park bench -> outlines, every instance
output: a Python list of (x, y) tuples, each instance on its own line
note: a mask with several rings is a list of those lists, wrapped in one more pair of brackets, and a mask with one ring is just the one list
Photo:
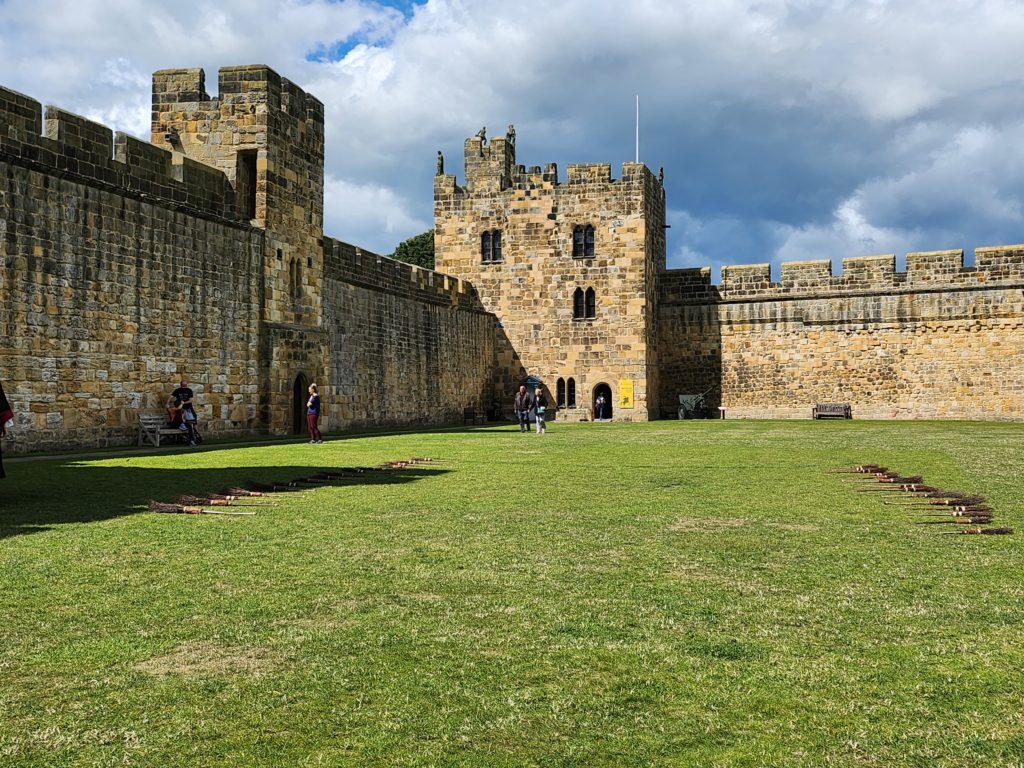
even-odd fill
[(482, 414), (478, 415), (476, 409), (471, 407), (463, 408), (463, 418), (464, 424), (485, 424), (485, 416)]
[(138, 445), (142, 446), (147, 442), (156, 447), (160, 447), (161, 437), (174, 437), (179, 438), (185, 433), (177, 428), (168, 427), (167, 417), (164, 412), (155, 412), (151, 413), (138, 413), (139, 426)]
[(852, 419), (852, 411), (851, 406), (847, 403), (817, 403), (812, 410), (812, 419)]

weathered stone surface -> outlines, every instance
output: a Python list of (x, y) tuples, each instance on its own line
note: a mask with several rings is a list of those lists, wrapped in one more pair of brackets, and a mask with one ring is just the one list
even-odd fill
[(0, 356), (0, 372), (18, 415), (17, 438), (5, 451), (131, 443), (139, 410), (158, 410), (183, 375), (193, 384), (203, 429), (211, 436), (292, 431), (305, 398), (295, 398), (296, 380), (320, 383), (327, 430), (355, 424), (441, 423), (460, 420), (462, 407), (484, 408), (493, 365), (494, 318), (483, 311), (470, 285), (323, 238), (323, 105), (264, 66), (222, 68), (218, 98), (207, 96), (202, 70), (166, 70), (154, 75), (152, 145), (49, 106), (44, 125), (40, 103), (0, 87)]
[(715, 396), (730, 417), (808, 417), (814, 402), (850, 402), (855, 418), (1022, 419), (1024, 411), (1024, 245), (977, 249), (974, 267), (964, 268), (962, 251), (907, 254), (907, 272), (896, 272), (894, 256), (845, 259), (841, 276), (833, 276), (830, 262), (784, 264), (780, 284), (767, 279), (766, 266), (724, 268), (722, 286), (711, 285), (709, 270), (671, 270), (662, 277), (660, 295), (662, 407), (667, 414), (675, 407), (676, 393), (718, 387)]
[[(664, 189), (643, 164), (626, 163), (621, 178), (613, 181), (609, 164), (569, 166), (567, 182), (559, 183), (555, 166), (527, 168), (516, 165), (515, 144), (504, 137), (485, 142), (475, 136), (465, 142), (466, 185), (460, 188), (452, 175), (435, 177), (435, 250), (438, 270), (471, 282), (477, 289), (484, 307), (499, 317), (498, 367), (493, 396), (509, 411), (513, 390), (529, 375), (541, 380), (554, 401), (559, 391), (558, 380), (575, 382), (577, 408), (561, 409), (558, 418), (588, 418), (597, 385), (608, 385), (617, 420), (647, 420), (650, 406), (648, 396), (656, 390), (656, 277), (664, 267)], [(574, 259), (574, 228), (593, 227), (593, 256)], [(575, 290), (594, 290), (594, 317), (574, 317)], [(487, 232), (501, 232), (501, 261), (483, 260), (482, 237)], [(633, 407), (619, 409), (619, 381), (634, 382)]]

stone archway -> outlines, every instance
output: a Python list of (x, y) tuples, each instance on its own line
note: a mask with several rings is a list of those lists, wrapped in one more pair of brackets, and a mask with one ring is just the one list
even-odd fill
[[(613, 416), (612, 392), (610, 386), (605, 383), (599, 383), (594, 387), (592, 395), (592, 407), (593, 417), (595, 421), (600, 420), (610, 421)], [(604, 400), (603, 408), (599, 414), (598, 398), (603, 396)]]
[(306, 415), (306, 404), (308, 401), (308, 396), (309, 380), (304, 373), (300, 372), (296, 377), (293, 386), (293, 396), (292, 409), (293, 423), (292, 428), (293, 434), (300, 435), (308, 434), (308, 429)]

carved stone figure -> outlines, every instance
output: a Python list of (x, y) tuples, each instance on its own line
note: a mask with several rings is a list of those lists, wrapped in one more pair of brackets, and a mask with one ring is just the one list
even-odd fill
[(509, 124), (506, 135), (506, 139), (510, 146), (514, 146), (516, 139), (516, 132), (513, 124)]
[(475, 135), (481, 139), (482, 143), (486, 141), (486, 127), (482, 127), (479, 132)]
[(658, 178), (659, 182), (663, 187), (664, 183), (664, 169), (662, 165), (660, 168), (659, 166)]
[(436, 171), (436, 175), (442, 175), (444, 172), (444, 160), (443, 155), (441, 150), (437, 150)]

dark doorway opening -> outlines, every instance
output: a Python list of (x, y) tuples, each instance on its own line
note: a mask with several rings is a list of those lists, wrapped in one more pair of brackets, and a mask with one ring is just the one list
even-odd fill
[(308, 434), (308, 427), (306, 417), (308, 397), (309, 379), (301, 372), (296, 378), (293, 387), (293, 433), (297, 435)]
[[(611, 420), (613, 415), (612, 400), (612, 393), (609, 385), (604, 383), (596, 385), (593, 391), (593, 412), (595, 420)], [(600, 401), (603, 397), (603, 403)]]
[(246, 150), (238, 153), (236, 171), (236, 203), (239, 214), (246, 220), (256, 219), (257, 171), (257, 150)]

